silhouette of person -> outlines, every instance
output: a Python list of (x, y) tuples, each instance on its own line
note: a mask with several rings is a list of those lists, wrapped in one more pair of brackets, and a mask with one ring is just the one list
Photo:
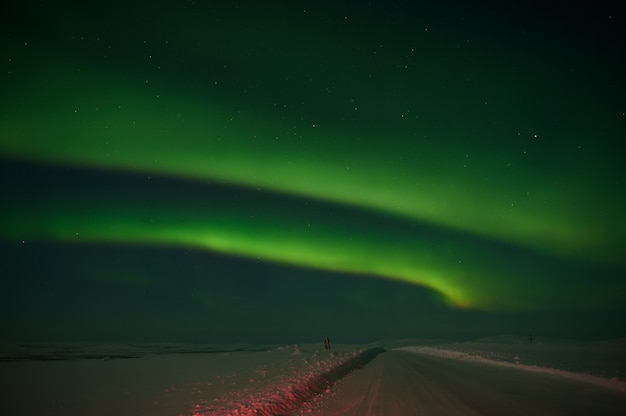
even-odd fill
[(324, 343), (325, 349), (326, 351), (330, 352), (331, 346), (330, 340), (328, 336), (327, 335), (324, 339)]

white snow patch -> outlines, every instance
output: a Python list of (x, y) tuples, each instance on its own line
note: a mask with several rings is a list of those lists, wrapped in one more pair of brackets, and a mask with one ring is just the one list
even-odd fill
[(602, 387), (626, 392), (626, 383), (615, 378), (608, 378), (553, 368), (532, 365), (522, 364), (518, 362), (511, 362), (495, 360), (484, 357), (476, 353), (472, 354), (461, 351), (457, 351), (443, 347), (413, 346), (411, 347), (401, 347), (396, 349), (414, 353), (442, 358), (459, 360), (503, 367), (519, 369), (531, 372), (555, 375), (584, 382), (591, 383)]

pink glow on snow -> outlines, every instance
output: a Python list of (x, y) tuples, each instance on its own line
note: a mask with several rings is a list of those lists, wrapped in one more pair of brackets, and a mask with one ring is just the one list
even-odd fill
[(284, 377), (280, 380), (265, 386), (260, 390), (248, 396), (241, 397), (242, 391), (222, 399), (224, 403), (216, 407), (213, 403), (197, 403), (192, 416), (287, 416), (292, 414), (304, 403), (312, 400), (315, 396), (330, 392), (331, 386), (338, 380), (354, 370), (363, 366), (384, 350), (381, 347), (356, 351), (345, 355), (328, 354), (323, 357), (318, 357), (303, 368), (294, 369), (289, 377)]

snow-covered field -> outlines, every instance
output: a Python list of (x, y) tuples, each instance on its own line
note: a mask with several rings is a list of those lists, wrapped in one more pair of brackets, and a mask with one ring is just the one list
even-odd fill
[(557, 375), (603, 386), (608, 388), (626, 391), (626, 339), (596, 342), (578, 342), (558, 340), (535, 340), (532, 344), (526, 338), (514, 337), (491, 337), (470, 342), (429, 346), (412, 346), (400, 348), (415, 353), (437, 357), (460, 360), (547, 374)]
[(288, 414), (297, 409), (301, 404), (326, 391), (334, 381), (371, 360), (382, 349), (342, 346), (330, 355), (320, 346), (257, 347), (240, 345), (217, 346), (147, 345), (142, 346), (54, 345), (20, 347), (5, 345), (3, 359), (0, 363), (0, 415), (148, 415), (152, 416), (165, 415)]
[(524, 337), (494, 337), (468, 342), (447, 344), (413, 340), (379, 342), (365, 346), (333, 346), (333, 353), (328, 355), (321, 344), (283, 347), (239, 345), (218, 346), (154, 345), (131, 346), (93, 345), (0, 346), (0, 415), (176, 415), (195, 416), (224, 415), (280, 415), (297, 414), (325, 415), (495, 414), (626, 414), (626, 341), (581, 342), (535, 339), (532, 344)]
[[(584, 374), (594, 375), (609, 379), (614, 378), (626, 381), (626, 339), (622, 339), (599, 341), (578, 341), (554, 339), (534, 338), (531, 344), (529, 337), (505, 336), (495, 336), (461, 343), (435, 345), (431, 347), (444, 351), (463, 353), (473, 357), (479, 357), (495, 361), (501, 361), (549, 369), (556, 369)], [(457, 354), (455, 358), (460, 358), (463, 354)]]

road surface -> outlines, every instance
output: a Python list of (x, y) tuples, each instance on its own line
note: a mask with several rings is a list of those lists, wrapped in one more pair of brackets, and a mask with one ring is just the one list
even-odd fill
[(301, 414), (324, 416), (365, 416), (470, 415), (521, 415), (525, 416), (550, 415), (626, 415), (626, 392), (611, 389), (555, 375), (535, 373), (522, 370), (428, 356), (397, 350), (391, 350), (379, 355), (366, 366), (353, 372), (337, 383), (332, 390), (301, 410)]

